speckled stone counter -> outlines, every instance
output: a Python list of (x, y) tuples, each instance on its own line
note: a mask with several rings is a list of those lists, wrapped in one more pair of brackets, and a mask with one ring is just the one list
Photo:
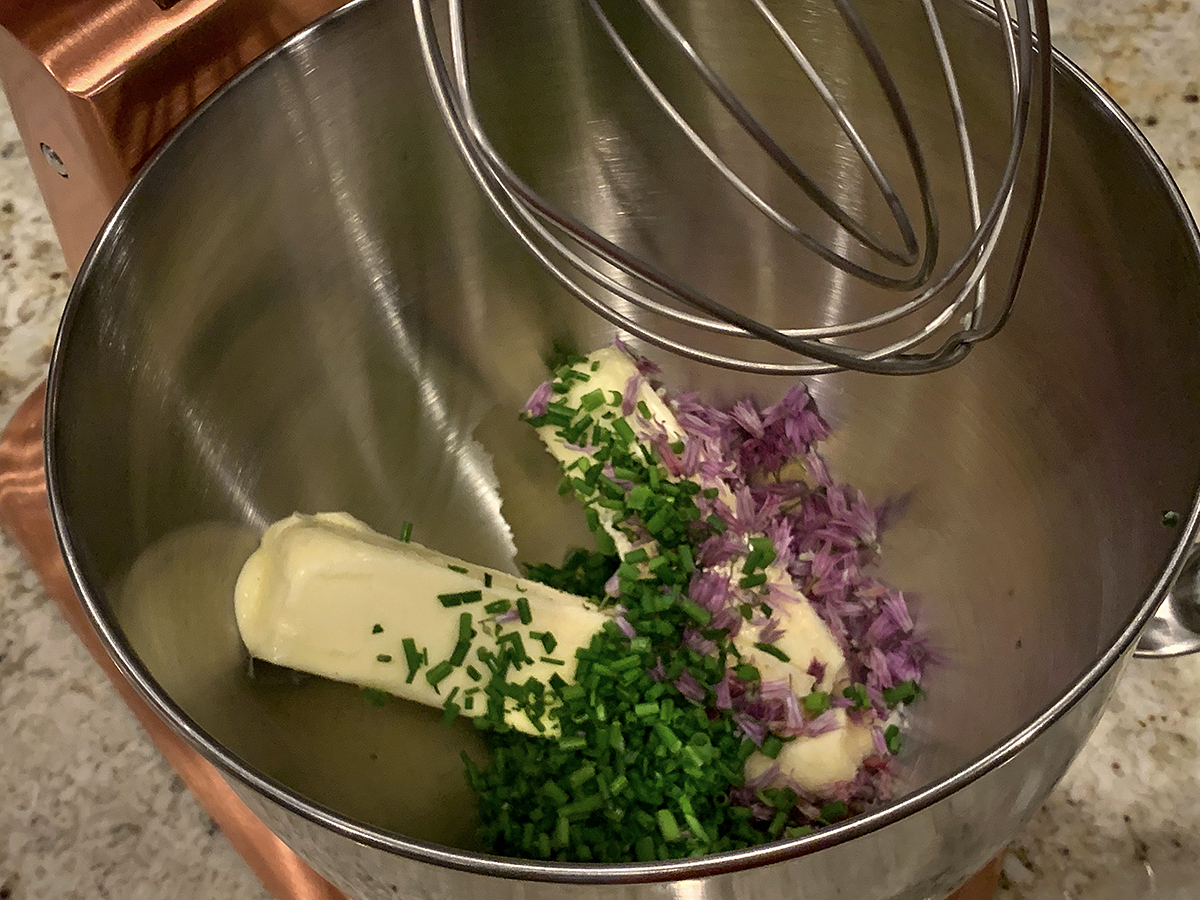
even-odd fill
[[(133, 900), (211, 898), (262, 900), (268, 896), (146, 739), (11, 546), (0, 538), (0, 900)], [(1123, 677), (1109, 711), (1064, 781), (1012, 845), (998, 897), (1004, 900), (1183, 900), (1200, 894), (1200, 657), (1169, 662), (1133, 662)], [(1144, 130), (1178, 180), (1194, 210), (1200, 207), (1200, 8), (1193, 0), (1051, 0), (1058, 44), (1123, 105)], [(45, 371), (49, 347), (68, 287), (68, 277), (8, 110), (0, 97), (0, 420), (5, 421)]]

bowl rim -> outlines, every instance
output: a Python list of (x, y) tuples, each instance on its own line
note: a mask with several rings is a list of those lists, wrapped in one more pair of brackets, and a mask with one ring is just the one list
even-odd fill
[[(98, 233), (73, 283), (52, 349), (45, 402), (44, 461), (51, 519), (70, 579), (105, 650), (123, 676), (167, 725), (220, 771), (279, 807), (342, 837), (401, 857), (471, 874), (538, 882), (587, 885), (629, 885), (713, 877), (802, 857), (876, 831), (939, 803), (1015, 757), (1059, 720), (1128, 653), (1179, 575), (1200, 528), (1200, 479), (1166, 566), (1112, 644), (1048, 707), (954, 773), (870, 811), (803, 837), (697, 858), (643, 863), (566, 863), (495, 856), (414, 839), (358, 821), (311, 800), (249, 765), (220, 744), (183, 711), (155, 680), (106, 613), (102, 590), (93, 586), (73, 532), (61, 485), (60, 459), (65, 455), (58, 433), (58, 401), (64, 378), (64, 361), (75, 317), (105, 248), (116, 239), (131, 201), (188, 128), (272, 61), (311, 40), (317, 32), (362, 7), (387, 0), (350, 0), (263, 54), (218, 89), (168, 135), (131, 181)], [(1150, 165), (1190, 238), (1192, 254), (1200, 271), (1200, 235), (1193, 216), (1168, 168), (1132, 120), (1092, 78), (1059, 50), (1052, 47), (1055, 77), (1073, 79)], [(981, 0), (959, 0), (979, 13), (994, 16), (994, 10)]]

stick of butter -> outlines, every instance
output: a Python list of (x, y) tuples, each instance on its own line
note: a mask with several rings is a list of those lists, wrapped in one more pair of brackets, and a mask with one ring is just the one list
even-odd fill
[[(442, 707), (451, 695), (463, 715), (478, 716), (488, 709), (483, 689), (491, 677), (486, 658), (513, 644), (515, 634), (529, 661), (508, 673), (509, 682), (523, 682), (532, 677), (546, 685), (555, 673), (570, 683), (574, 678), (577, 650), (586, 647), (612, 615), (582, 598), (380, 534), (344, 512), (293, 516), (272, 524), (242, 570), (236, 585), (235, 614), (243, 641), (253, 657), (290, 668), (379, 690), (429, 706)], [(543, 733), (511, 700), (506, 707), (506, 722), (530, 735)], [(451, 662), (464, 635), (463, 616), (469, 616), (470, 643), (462, 660)], [(413, 672), (413, 651), (421, 660)], [(543, 726), (553, 733), (549, 719)]]

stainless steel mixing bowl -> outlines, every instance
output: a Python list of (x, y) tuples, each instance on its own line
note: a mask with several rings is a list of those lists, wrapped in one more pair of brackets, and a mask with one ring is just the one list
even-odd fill
[[(574, 866), (493, 859), (451, 845), (469, 841), (469, 806), (447, 732), (395, 708), (371, 709), (351, 689), (260, 670), (251, 681), (232, 615), (231, 581), (264, 524), (295, 511), (346, 509), (385, 532), (411, 519), (425, 543), (484, 563), (552, 559), (586, 536), (579, 510), (555, 494), (556, 467), (516, 416), (556, 339), (589, 348), (611, 339), (607, 328), (557, 288), (491, 215), (450, 144), (429, 94), (405, 3), (357, 0), (257, 63), (184, 125), (145, 168), (106, 226), (74, 286), (52, 364), (46, 438), (52, 508), (71, 572), (108, 650), (161, 716), (218, 766), (254, 811), (316, 868), (357, 898), (835, 898), (921, 900), (946, 893), (993, 855), (1040, 803), (1085, 740), (1134, 641), (1179, 567), (1194, 530), (1200, 447), (1200, 244), (1180, 196), (1144, 141), (1110, 101), (1065, 60), (1058, 60), (1052, 181), (1028, 277), (1008, 329), (952, 370), (915, 379), (823, 376), (812, 387), (837, 432), (828, 449), (838, 474), (875, 497), (908, 494), (908, 513), (886, 540), (885, 575), (920, 596), (920, 612), (943, 656), (915, 713), (897, 803), (810, 837), (739, 854), (649, 865)], [(606, 50), (582, 4), (531, 1), (493, 6), (474, 41), (480, 90), (524, 101), (485, 104), (496, 143), (544, 191), (768, 320), (804, 302), (842, 318), (880, 302), (763, 229), (735, 196), (726, 196)], [(691, 3), (689, 25), (755, 106), (869, 216), (878, 203), (852, 179), (835, 133), (800, 88), (779, 74), (739, 12), (718, 0)], [(878, 33), (912, 52), (893, 63), (924, 133), (949, 245), (967, 224), (954, 202), (962, 177), (926, 41), (904, 3), (862, 2)], [(974, 5), (946, 3), (943, 12), (977, 143), (1006, 146), (995, 25)], [(664, 359), (667, 382), (721, 399), (748, 391), (769, 400), (787, 386)], [(852, 88), (855, 65), (823, 6), (797, 2), (788, 11)], [(737, 147), (718, 109), (692, 110)], [(1180, 512), (1179, 527), (1164, 527), (1163, 510)]]

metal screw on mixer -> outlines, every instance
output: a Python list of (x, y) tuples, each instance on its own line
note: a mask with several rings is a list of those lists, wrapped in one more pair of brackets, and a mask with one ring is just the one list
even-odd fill
[[(474, 101), (463, 0), (448, 1), (449, 51), (444, 54), (430, 0), (413, 0), (425, 64), (440, 110), (471, 173), (503, 220), (564, 288), (616, 326), (656, 346), (704, 363), (760, 374), (804, 375), (849, 369), (885, 374), (914, 374), (942, 369), (963, 359), (973, 344), (994, 336), (1007, 321), (1031, 247), (1045, 189), (1049, 156), (1052, 66), (1049, 22), (1045, 0), (995, 0), (978, 12), (991, 15), (1008, 69), (1007, 108), (984, 113), (1008, 118), (1009, 146), (973, 146), (958, 75), (932, 0), (913, 0), (913, 14), (925, 16), (931, 40), (927, 51), (940, 73), (962, 168), (961, 198), (970, 236), (947, 260), (941, 256), (942, 226), (926, 164), (926, 147), (893, 69), (896, 57), (914, 49), (883, 47), (852, 0), (826, 0), (844, 25), (848, 49), (861, 55), (865, 86), (837, 84), (765, 0), (747, 0), (760, 18), (764, 36), (782, 46), (836, 122), (861, 182), (874, 185), (887, 211), (885, 227), (898, 233), (899, 242), (886, 240), (784, 146), (681, 26), (687, 14), (670, 14), (657, 0), (585, 1), (617, 55), (685, 141), (727, 185), (777, 229), (838, 273), (864, 282), (893, 298), (867, 313), (833, 321), (814, 296), (797, 295), (796, 310), (810, 309), (810, 325), (763, 321), (716, 298), (644, 252), (637, 252), (553, 203), (519, 175), (489, 139)], [(773, 166), (824, 217), (813, 226), (800, 224), (776, 199), (740, 172), (753, 167), (744, 155), (723, 154), (685, 111), (698, 104), (673, 100), (651, 72), (661, 53), (685, 58), (697, 85), (710, 95)], [(908, 171), (888, 174), (846, 101), (846, 94), (869, 89), (882, 95)], [(976, 159), (999, 150), (1006, 162), (993, 194), (986, 198), (977, 176)], [(636, 41), (629, 38), (631, 18), (643, 25)], [(645, 50), (647, 32), (656, 35), (658, 51)], [(1001, 273), (996, 250), (1003, 243), (1006, 266)], [(978, 49), (963, 47), (960, 67)], [(989, 292), (987, 280), (995, 275), (1003, 284)], [(761, 341), (784, 350), (786, 355), (762, 347)], [(485, 14), (472, 7), (472, 22)]]

